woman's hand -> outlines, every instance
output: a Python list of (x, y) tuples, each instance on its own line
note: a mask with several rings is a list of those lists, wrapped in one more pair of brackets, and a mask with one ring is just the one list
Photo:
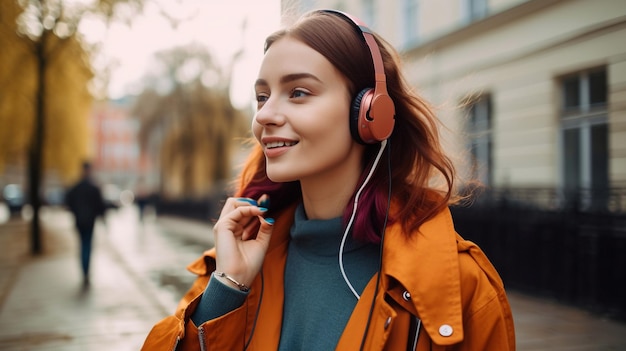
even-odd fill
[[(216, 271), (223, 272), (246, 286), (250, 285), (260, 270), (268, 247), (273, 227), (273, 219), (266, 219), (261, 216), (268, 210), (257, 205), (257, 201), (247, 198), (228, 198), (213, 229), (216, 249)], [(233, 285), (226, 278), (215, 277), (227, 285)], [(265, 195), (259, 199), (260, 203), (268, 202)]]

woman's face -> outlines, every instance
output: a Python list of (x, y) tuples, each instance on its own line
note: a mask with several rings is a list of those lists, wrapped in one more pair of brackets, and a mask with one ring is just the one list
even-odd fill
[(273, 43), (267, 51), (263, 60), (255, 87), (258, 104), (257, 111), (252, 124), (253, 133), (263, 148), (266, 158), (268, 178), (276, 182), (284, 182), (298, 180), (304, 182), (310, 179), (325, 181), (344, 181), (358, 177), (361, 171), (361, 159), (364, 147), (351, 139), (349, 127), (349, 114), (351, 98), (347, 82), (341, 74), (325, 57), (302, 42), (290, 37), (284, 37)]

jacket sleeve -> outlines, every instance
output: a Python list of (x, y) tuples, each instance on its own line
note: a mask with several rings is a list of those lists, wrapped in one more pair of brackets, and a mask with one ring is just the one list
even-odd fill
[[(195, 326), (192, 320), (188, 318), (184, 321), (179, 319), (175, 320), (167, 320), (175, 316), (168, 317), (154, 327), (153, 331), (157, 330), (154, 336), (149, 335), (142, 350), (166, 350), (187, 351), (210, 350), (243, 350), (245, 342), (244, 338), (245, 334), (246, 312), (244, 307), (241, 307), (225, 315), (206, 322), (199, 327)], [(160, 336), (160, 329), (166, 337)], [(161, 346), (161, 340), (166, 342)], [(151, 348), (153, 344), (156, 348)], [(164, 323), (162, 328), (161, 323)], [(176, 327), (172, 329), (169, 327)]]
[[(180, 301), (177, 309), (174, 314), (163, 319), (155, 324), (147, 336), (141, 349), (143, 351), (166, 351), (183, 350), (182, 344), (186, 344), (185, 350), (200, 350), (196, 329), (193, 323), (190, 319), (191, 314), (200, 300), (200, 296), (208, 278), (199, 276), (189, 290)], [(192, 342), (195, 340), (195, 348)]]
[(167, 317), (157, 323), (148, 334), (141, 350), (146, 351), (171, 351), (226, 350), (243, 349), (246, 328), (247, 310), (245, 303), (241, 306), (220, 317), (209, 320), (198, 327), (194, 323), (191, 317), (200, 302), (201, 297), (207, 286), (214, 268), (214, 263), (212, 258), (206, 255), (188, 266), (190, 271), (199, 275), (192, 286), (180, 301), (175, 314)]
[(516, 347), (512, 312), (504, 288), (502, 281), (497, 272), (480, 248), (471, 242), (467, 241), (459, 241), (459, 253), (460, 264), (464, 322), (464, 340), (460, 350), (491, 350), (514, 351)]
[(190, 316), (195, 325), (201, 325), (210, 320), (220, 317), (234, 310), (242, 305), (249, 293), (224, 285), (212, 275), (206, 288), (200, 299), (198, 305)]

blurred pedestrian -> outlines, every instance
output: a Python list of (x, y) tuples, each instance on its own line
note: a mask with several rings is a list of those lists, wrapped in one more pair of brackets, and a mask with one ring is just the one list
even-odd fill
[(79, 235), (80, 243), (80, 260), (83, 276), (83, 286), (86, 287), (90, 285), (89, 274), (90, 261), (95, 222), (97, 218), (103, 215), (106, 207), (102, 195), (100, 188), (95, 183), (92, 178), (92, 165), (88, 162), (84, 162), (82, 166), (82, 176), (80, 180), (67, 191), (65, 198), (66, 205), (73, 214), (75, 221), (75, 225)]
[(145, 179), (142, 175), (138, 180), (135, 190), (135, 201), (137, 205), (139, 221), (143, 222), (145, 210), (146, 207), (149, 203), (150, 197), (150, 193), (146, 183)]
[(143, 350), (424, 350), (489, 350), (508, 351), (516, 349), (512, 315), (501, 278), (479, 247), (457, 235), (448, 206), (458, 200), (454, 166), (440, 143), (437, 116), (402, 78), (400, 59), (392, 47), (358, 20), (342, 13), (327, 10), (310, 12), (292, 26), (267, 37), (265, 53), (255, 85), (257, 108), (251, 127), (257, 144), (242, 171), (235, 196), (227, 199), (213, 230), (215, 248), (188, 267), (199, 277), (181, 302), (175, 314), (159, 322), (147, 337)]

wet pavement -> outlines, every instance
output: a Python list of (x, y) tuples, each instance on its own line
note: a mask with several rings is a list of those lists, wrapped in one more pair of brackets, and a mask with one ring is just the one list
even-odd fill
[[(135, 207), (124, 207), (108, 213), (105, 222), (97, 224), (92, 257), (92, 283), (89, 289), (83, 290), (78, 255), (78, 240), (69, 214), (61, 209), (48, 209), (42, 214), (44, 253), (34, 257), (29, 254), (29, 234), (26, 222), (15, 220), (0, 225), (0, 350), (92, 351), (111, 350), (139, 350), (145, 337), (154, 323), (174, 311), (177, 301), (194, 278), (184, 267), (212, 245), (209, 225), (202, 223), (147, 214), (143, 222), (139, 221)], [(510, 291), (509, 296), (515, 318), (518, 350), (526, 351), (557, 350), (626, 350), (626, 324), (606, 319), (582, 310), (547, 300)]]
[(166, 219), (157, 221), (148, 217), (144, 224), (138, 222), (135, 209), (131, 207), (108, 213), (105, 226), (102, 222), (96, 225), (91, 265), (91, 284), (88, 289), (83, 289), (78, 254), (78, 239), (72, 225), (72, 217), (63, 210), (48, 210), (42, 214), (44, 254), (34, 257), (29, 256), (29, 233), (25, 223), (15, 220), (0, 226), (0, 273), (0, 350), (57, 350), (62, 351), (139, 350), (147, 333), (156, 322), (173, 311), (182, 291), (189, 285), (194, 277), (184, 269), (188, 263), (199, 256), (204, 249), (196, 238), (192, 245), (189, 238), (171, 239), (170, 226), (190, 234), (197, 232), (192, 223), (182, 222), (168, 223)]

